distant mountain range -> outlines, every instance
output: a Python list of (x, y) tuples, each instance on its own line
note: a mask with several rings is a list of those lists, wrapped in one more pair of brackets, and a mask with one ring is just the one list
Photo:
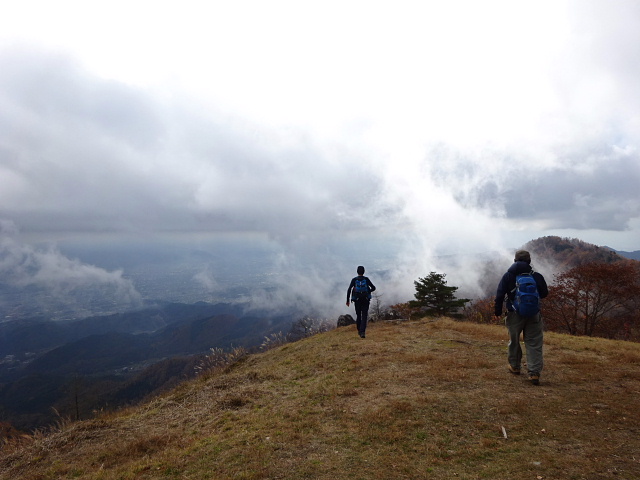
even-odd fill
[(209, 304), (202, 302), (190, 305), (168, 302), (164, 304), (139, 310), (104, 316), (96, 316), (78, 320), (56, 321), (45, 318), (38, 318), (0, 323), (0, 359), (8, 355), (15, 355), (19, 361), (27, 353), (30, 357), (93, 335), (101, 335), (114, 332), (133, 335), (157, 332), (174, 323), (187, 323), (194, 320), (223, 314), (242, 315), (243, 307), (226, 304)]
[(174, 356), (183, 356), (209, 352), (210, 348), (251, 347), (260, 344), (264, 337), (279, 330), (289, 331), (293, 318), (286, 316), (271, 318), (243, 316), (227, 313), (203, 318), (175, 322), (155, 332), (134, 334), (114, 331), (87, 336), (56, 348), (43, 354), (23, 368), (22, 373), (42, 373), (58, 375), (91, 375), (115, 373), (124, 369), (131, 371), (140, 365)]
[(228, 349), (238, 347), (250, 349), (260, 345), (264, 338), (278, 332), (288, 333), (295, 319), (294, 314), (244, 313), (242, 305), (200, 303), (192, 305), (169, 303), (164, 305), (132, 312), (65, 322), (37, 319), (0, 323), (0, 416), (18, 428), (27, 429), (41, 427), (55, 421), (56, 416), (87, 417), (96, 409), (138, 402), (146, 396), (170, 387), (182, 379), (195, 375), (195, 365), (213, 348)]
[(609, 248), (609, 249), (626, 258), (640, 261), (640, 250), (632, 251), (634, 252), (622, 251), (616, 250), (609, 247), (603, 247), (605, 248)]

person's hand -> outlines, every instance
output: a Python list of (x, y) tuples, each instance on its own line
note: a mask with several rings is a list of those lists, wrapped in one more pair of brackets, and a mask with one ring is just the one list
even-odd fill
[(346, 306), (349, 307), (350, 305), (350, 303), (347, 299), (346, 304)]

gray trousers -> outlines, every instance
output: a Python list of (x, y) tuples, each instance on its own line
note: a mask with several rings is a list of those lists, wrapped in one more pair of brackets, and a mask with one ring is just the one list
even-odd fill
[(507, 312), (506, 323), (510, 339), (508, 347), (508, 362), (514, 368), (519, 369), (521, 364), (523, 354), (520, 342), (520, 335), (522, 334), (526, 350), (527, 369), (530, 374), (540, 374), (543, 368), (543, 323), (540, 313), (530, 317), (523, 317), (515, 312)]

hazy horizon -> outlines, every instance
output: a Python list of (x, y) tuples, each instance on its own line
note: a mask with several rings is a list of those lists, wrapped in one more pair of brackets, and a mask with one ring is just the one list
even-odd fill
[[(236, 235), (204, 236), (198, 240), (172, 238), (163, 242), (134, 241), (78, 240), (29, 245), (3, 242), (4, 269), (11, 274), (5, 277), (0, 292), (0, 309), (5, 315), (39, 311), (52, 318), (73, 318), (138, 309), (157, 301), (186, 303), (205, 302), (240, 302), (253, 309), (278, 310), (298, 309), (302, 315), (313, 313), (332, 318), (351, 311), (344, 306), (346, 288), (358, 265), (365, 265), (368, 275), (377, 286), (382, 304), (387, 305), (411, 300), (415, 291), (413, 282), (433, 271), (446, 274), (448, 284), (459, 287), (458, 296), (473, 299), (491, 294), (499, 277), (511, 262), (513, 251), (521, 245), (502, 251), (433, 252), (428, 262), (410, 267), (396, 263), (400, 253), (392, 247), (406, 244), (397, 238), (379, 244), (365, 243), (364, 247), (352, 237), (352, 242), (338, 241), (323, 244), (323, 251), (310, 253), (310, 258), (306, 263), (301, 255), (290, 258), (277, 242), (256, 236), (246, 239)], [(543, 259), (534, 259), (534, 265), (552, 281), (553, 272)], [(13, 268), (6, 268), (13, 257)]]

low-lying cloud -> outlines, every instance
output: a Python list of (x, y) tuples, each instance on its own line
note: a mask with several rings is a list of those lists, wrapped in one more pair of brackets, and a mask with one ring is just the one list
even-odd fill
[[(53, 247), (41, 249), (19, 242), (18, 231), (12, 221), (0, 220), (0, 284), (3, 290), (24, 292), (20, 302), (24, 304), (34, 312), (41, 308), (48, 316), (54, 316), (55, 306), (63, 305), (68, 316), (113, 312), (137, 307), (141, 305), (141, 297), (130, 280), (124, 278), (122, 270), (110, 271), (69, 258)], [(15, 308), (15, 301), (13, 305), (1, 305), (4, 307)], [(35, 293), (29, 296), (28, 292)]]

